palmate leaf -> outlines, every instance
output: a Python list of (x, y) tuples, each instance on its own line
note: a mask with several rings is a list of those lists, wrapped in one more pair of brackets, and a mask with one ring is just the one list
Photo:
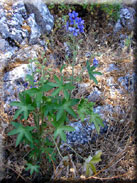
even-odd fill
[(65, 143), (66, 141), (66, 133), (65, 135), (64, 131), (74, 131), (75, 129), (73, 127), (69, 126), (62, 126), (64, 125), (60, 126), (55, 130), (54, 135), (54, 139), (56, 139), (58, 135), (59, 136), (61, 137), (61, 141), (62, 139)]
[(91, 122), (93, 122), (98, 133), (99, 133), (100, 129), (100, 126), (104, 127), (103, 121), (98, 114), (93, 112), (93, 108), (94, 104), (93, 102), (88, 102), (88, 100), (86, 99), (81, 99), (81, 101), (79, 105), (78, 106), (78, 112), (77, 110), (80, 119), (82, 120), (80, 121), (84, 121), (84, 119), (88, 116), (90, 116), (90, 118), (89, 122), (93, 123)]
[(15, 114), (13, 120), (14, 118), (14, 120), (18, 118), (18, 116), (22, 114), (23, 118), (27, 120), (28, 116), (29, 116), (29, 112), (35, 109), (33, 105), (32, 107), (32, 102), (31, 98), (27, 93), (23, 92), (19, 94), (20, 102), (16, 101), (10, 103), (11, 106), (16, 106), (20, 108), (16, 110)]
[(15, 114), (13, 120), (17, 119), (19, 115), (21, 115), (22, 114), (24, 119), (27, 120), (29, 115), (29, 112), (35, 109), (33, 106), (29, 105), (23, 103), (17, 104), (15, 102), (10, 105), (14, 106), (18, 106), (21, 108), (19, 109), (15, 112)]
[(63, 83), (63, 79), (62, 75), (60, 81), (59, 78), (55, 75), (54, 74), (54, 79), (56, 82), (57, 83), (49, 82), (48, 85), (53, 88), (56, 87), (56, 89), (52, 92), (52, 96), (57, 96), (61, 90), (62, 92), (63, 90), (64, 96), (68, 101), (69, 95), (68, 90), (73, 90), (74, 88), (74, 86), (70, 83)]
[(89, 76), (91, 80), (93, 80), (97, 85), (98, 83), (98, 82), (96, 78), (95, 79), (94, 75), (89, 73)]
[(38, 165), (33, 165), (30, 163), (25, 164), (27, 165), (27, 168), (24, 170), (30, 170), (30, 171), (31, 176), (34, 172), (38, 173), (39, 171), (40, 166)]
[(104, 127), (103, 121), (97, 113), (92, 112), (90, 115), (90, 122), (93, 122), (98, 133), (99, 135), (100, 127), (100, 126)]
[(61, 104), (58, 105), (57, 109), (58, 111), (56, 115), (56, 120), (58, 121), (62, 116), (64, 112), (68, 112), (69, 114), (75, 118), (77, 117), (77, 116), (73, 109), (72, 110), (72, 106), (76, 105), (79, 101), (79, 99), (70, 99), (68, 100), (64, 99)]
[(41, 109), (45, 117), (50, 113), (52, 113), (53, 114), (56, 110), (57, 103), (58, 99), (50, 96), (49, 98), (49, 96), (47, 97), (43, 96), (42, 101), (43, 99), (43, 105), (42, 109)]
[(17, 146), (25, 139), (26, 139), (30, 142), (32, 143), (33, 141), (33, 137), (32, 139), (31, 131), (35, 128), (33, 127), (27, 126), (25, 127), (21, 124), (20, 123), (12, 122), (10, 123), (17, 129), (14, 129), (8, 133), (9, 137), (11, 135), (19, 134), (18, 135), (16, 142), (16, 146)]
[(39, 88), (32, 88), (28, 90), (25, 91), (25, 93), (30, 95), (33, 96), (34, 96), (35, 104), (36, 102), (37, 107), (40, 107), (41, 99), (42, 101), (43, 92), (41, 91), (41, 87)]
[(97, 85), (98, 83), (98, 82), (94, 75), (94, 74), (99, 75), (103, 75), (101, 74), (103, 73), (94, 71), (96, 67), (94, 66), (90, 67), (89, 61), (87, 61), (86, 65), (90, 79), (93, 80)]
[(78, 106), (78, 110), (77, 110), (79, 117), (81, 120), (81, 121), (85, 121), (84, 120), (88, 115), (90, 115), (93, 110), (94, 103), (92, 102), (88, 102), (88, 99), (81, 99), (80, 104)]

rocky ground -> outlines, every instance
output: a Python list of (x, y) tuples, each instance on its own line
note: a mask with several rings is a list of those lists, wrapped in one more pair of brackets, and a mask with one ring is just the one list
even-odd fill
[[(8, 179), (24, 181), (30, 181), (35, 180), (40, 181), (49, 177), (66, 180), (80, 178), (87, 179), (83, 167), (83, 163), (77, 154), (86, 158), (90, 155), (93, 156), (97, 150), (102, 150), (102, 161), (96, 165), (97, 172), (92, 178), (103, 180), (112, 178), (131, 179), (135, 179), (135, 153), (134, 130), (134, 124), (132, 116), (134, 100), (134, 90), (135, 74), (133, 68), (133, 62), (134, 58), (133, 51), (134, 46), (133, 31), (133, 23), (135, 12), (133, 6), (122, 5), (120, 16), (117, 22), (107, 19), (106, 15), (101, 13), (99, 9), (93, 14), (81, 9), (78, 5), (74, 8), (85, 21), (85, 32), (81, 37), (82, 41), (79, 46), (79, 50), (77, 58), (77, 63), (75, 67), (76, 77), (83, 66), (84, 68), (87, 59), (92, 63), (94, 57), (99, 61), (99, 65), (98, 69), (104, 76), (97, 76), (98, 85), (88, 79), (87, 73), (83, 73), (82, 82), (75, 83), (77, 89), (73, 92), (73, 96), (78, 98), (85, 97), (90, 101), (95, 103), (94, 111), (100, 115), (104, 122), (105, 127), (101, 129), (101, 133), (97, 135), (94, 125), (88, 123), (88, 117), (83, 123), (79, 120), (70, 122), (71, 126), (75, 127), (75, 132), (67, 134), (67, 142), (73, 149), (73, 150), (64, 144), (61, 145), (61, 152), (64, 158), (58, 157), (53, 169), (44, 158), (39, 176), (30, 176), (29, 172), (24, 170), (26, 150), (22, 145), (15, 149), (15, 137), (8, 137), (7, 132), (11, 130), (10, 122), (12, 119), (13, 110), (9, 106), (10, 101), (17, 100), (19, 91), (24, 90), (25, 77), (30, 71), (27, 66), (29, 58), (37, 57), (40, 61), (43, 50), (48, 60), (47, 68), (52, 68), (51, 72), (58, 75), (58, 71), (61, 64), (66, 63), (67, 67), (64, 71), (64, 76), (70, 74), (70, 64), (64, 59), (67, 53), (71, 62), (71, 49), (67, 44), (67, 39), (66, 32), (63, 26), (62, 12), (68, 14), (68, 10), (60, 12), (55, 8), (51, 10), (52, 16), (47, 8), (44, 13), (41, 5), (39, 13), (44, 17), (48, 17), (41, 20), (44, 25), (39, 25), (39, 20), (34, 18), (35, 12), (27, 5), (20, 1), (14, 3), (8, 2), (0, 5), (1, 14), (0, 17), (0, 67), (2, 74), (3, 81), (1, 84), (2, 101), (1, 99), (1, 125), (0, 129), (3, 142), (3, 155), (1, 158), (3, 162), (4, 179)], [(34, 64), (34, 70), (37, 68)], [(45, 24), (46, 28), (42, 29)], [(45, 32), (49, 33), (46, 36)]]

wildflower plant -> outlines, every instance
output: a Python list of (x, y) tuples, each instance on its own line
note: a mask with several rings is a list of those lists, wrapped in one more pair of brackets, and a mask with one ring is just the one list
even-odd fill
[[(51, 162), (55, 161), (56, 152), (57, 150), (61, 158), (63, 158), (59, 150), (59, 146), (61, 142), (61, 140), (65, 142), (66, 140), (66, 132), (74, 131), (75, 129), (68, 125), (69, 120), (70, 116), (76, 119), (80, 118), (83, 122), (85, 117), (89, 116), (90, 118), (89, 122), (94, 123), (98, 134), (100, 130), (100, 126), (104, 126), (102, 120), (99, 115), (93, 112), (94, 103), (90, 102), (86, 99), (72, 98), (72, 92), (75, 88), (74, 68), (78, 51), (78, 45), (75, 38), (80, 34), (84, 32), (84, 20), (78, 17), (78, 13), (74, 11), (71, 13), (69, 13), (69, 19), (66, 26), (67, 30), (70, 34), (70, 44), (73, 49), (72, 76), (66, 81), (63, 76), (62, 72), (66, 65), (62, 65), (60, 69), (60, 76), (54, 75), (54, 81), (50, 81), (50, 71), (45, 69), (45, 64), (47, 60), (43, 54), (43, 62), (41, 65), (37, 59), (29, 61), (32, 63), (34, 61), (38, 68), (35, 74), (33, 71), (31, 75), (27, 75), (27, 83), (23, 86), (27, 88), (22, 92), (20, 92), (19, 97), (20, 101), (12, 102), (10, 106), (17, 106), (18, 108), (15, 113), (13, 120), (15, 120), (10, 123), (13, 125), (14, 129), (7, 134), (10, 135), (17, 135), (16, 146), (22, 143), (25, 145), (29, 145), (29, 153), (27, 159), (28, 161), (26, 170), (30, 170), (30, 173), (38, 172), (43, 158), (47, 158)], [(88, 60), (87, 63), (86, 68), (89, 74), (90, 79), (92, 79), (97, 85), (97, 81), (94, 75), (101, 75), (101, 73), (94, 70), (98, 67), (98, 61), (94, 58), (93, 62), (93, 66), (90, 66), (90, 62)], [(28, 120), (31, 115), (33, 118), (33, 124), (28, 123)], [(36, 73), (39, 73), (40, 79), (36, 81), (35, 76)], [(25, 120), (23, 125), (22, 120)], [(49, 91), (52, 94), (48, 94)]]

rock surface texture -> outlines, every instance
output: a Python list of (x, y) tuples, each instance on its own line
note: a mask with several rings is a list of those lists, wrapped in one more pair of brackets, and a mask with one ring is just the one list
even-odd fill
[(39, 26), (42, 33), (44, 33), (48, 32), (48, 33), (52, 30), (53, 26), (53, 17), (50, 13), (47, 7), (43, 2), (42, 0), (25, 0), (25, 5), (27, 12), (31, 14), (33, 13), (35, 16), (36, 21)]
[(135, 11), (132, 7), (128, 7), (124, 6), (126, 7), (121, 8), (120, 13), (120, 17), (116, 23), (114, 27), (114, 33), (120, 32), (119, 31), (123, 28), (125, 28), (130, 32), (134, 30), (134, 23)]

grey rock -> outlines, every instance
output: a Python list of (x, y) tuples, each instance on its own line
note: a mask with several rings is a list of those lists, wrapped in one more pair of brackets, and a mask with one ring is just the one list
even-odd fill
[[(30, 45), (38, 44), (42, 45), (42, 43), (40, 39), (41, 34), (46, 32), (50, 32), (53, 26), (54, 22), (53, 17), (50, 13), (46, 5), (41, 0), (37, 3), (35, 0), (33, 1), (27, 1), (25, 5), (23, 0), (20, 0), (13, 2), (12, 8), (8, 13), (10, 12), (11, 14), (9, 19), (6, 15), (7, 11), (6, 8), (5, 10), (3, 4), (0, 4), (0, 12), (1, 10), (0, 19), (0, 33), (3, 39), (4, 39), (9, 42), (10, 47), (15, 47), (19, 48), (19, 44), (20, 45), (28, 44), (28, 41)], [(43, 43), (43, 46), (46, 50), (46, 48)], [(32, 10), (32, 14), (30, 14), (31, 9)], [(9, 50), (8, 48), (5, 49)]]
[(101, 101), (101, 93), (96, 87), (93, 92), (87, 97), (90, 102), (97, 102)]
[(0, 39), (0, 51), (6, 51), (9, 46), (8, 42), (4, 39)]
[(114, 31), (113, 29), (114, 33), (115, 33), (119, 32), (123, 27), (126, 28), (127, 28), (127, 30), (131, 32), (132, 31), (134, 30), (134, 22), (135, 12), (134, 8), (128, 7), (124, 6), (126, 7), (121, 8), (120, 13), (120, 17), (118, 21), (116, 23), (114, 27)]
[(4, 39), (8, 37), (9, 37), (9, 28), (6, 22), (6, 18), (4, 17), (3, 16), (0, 20), (0, 32), (2, 36), (3, 39), (4, 37)]
[[(21, 79), (25, 80), (26, 74), (31, 74), (32, 73), (30, 68), (28, 68), (28, 64), (22, 64), (21, 66), (17, 67), (11, 71), (8, 72), (4, 74), (4, 82), (5, 82), (9, 81), (14, 82)], [(35, 70), (34, 63), (32, 63), (33, 72)]]
[(86, 88), (90, 86), (90, 83), (82, 83), (78, 84), (79, 89)]
[(116, 33), (120, 31), (123, 27), (121, 24), (120, 18), (116, 23), (114, 27), (114, 28), (113, 32)]
[(43, 48), (41, 46), (37, 45), (31, 45), (33, 46), (29, 46), (21, 49), (17, 52), (15, 52), (17, 53), (13, 55), (13, 60), (12, 58), (11, 62), (15, 62), (18, 61), (23, 63), (29, 60), (29, 59), (33, 59), (38, 57), (38, 52), (42, 53), (43, 52)]
[(120, 70), (119, 69), (116, 65), (112, 63), (113, 64), (109, 64), (109, 69), (108, 67), (107, 72), (111, 72), (116, 70)]
[(27, 19), (28, 17), (25, 7), (25, 6), (23, 1), (17, 1), (19, 2), (15, 2), (12, 7), (14, 11), (15, 14), (21, 14), (24, 19)]
[(114, 109), (112, 105), (104, 105), (102, 106), (98, 106), (93, 109), (94, 112), (99, 114), (99, 116), (107, 122), (108, 120), (107, 118), (106, 120), (105, 114), (106, 112), (111, 114), (112, 112), (113, 114)]
[[(28, 1), (32, 4), (28, 4), (31, 6), (29, 6), (33, 13), (33, 9), (34, 10), (34, 14), (29, 14), (26, 10), (26, 6), (27, 8), (29, 7), (25, 4), (24, 6), (24, 2), (19, 0), (19, 1), (13, 3), (10, 20), (7, 18), (5, 14), (6, 10), (5, 11), (2, 5), (0, 7), (1, 12), (2, 12), (0, 16), (0, 32), (2, 36), (3, 39), (11, 40), (20, 44), (24, 43), (24, 38), (25, 40), (27, 39), (29, 40), (29, 44), (33, 44), (40, 43), (39, 39), (41, 35), (41, 33), (45, 33), (45, 30), (49, 33), (51, 30), (53, 26), (53, 16), (51, 16), (49, 11), (46, 5), (41, 1), (38, 2), (38, 4), (35, 4), (35, 2)], [(24, 28), (28, 26), (30, 27), (30, 31), (26, 28)], [(17, 46), (14, 42), (14, 44), (10, 46), (14, 46), (13, 47)], [(27, 22), (28, 24), (25, 23)], [(37, 23), (36, 21), (37, 19)]]
[[(66, 144), (67, 143), (71, 145), (85, 144), (89, 142), (89, 141), (93, 141), (92, 137), (91, 139), (91, 135), (92, 131), (96, 128), (95, 127), (93, 123), (88, 123), (88, 122), (87, 118), (84, 122), (78, 121), (78, 122), (69, 123), (69, 126), (71, 126), (76, 130), (72, 132), (67, 132), (66, 134), (67, 140)], [(105, 126), (101, 128), (101, 132), (104, 133), (107, 131), (107, 127), (106, 127), (107, 125), (105, 121), (104, 124)], [(84, 126), (83, 124), (84, 123)]]
[(0, 3), (0, 13), (1, 11), (0, 15), (0, 19), (5, 16), (5, 13), (2, 5)]
[(107, 81), (107, 85), (110, 87), (114, 86), (115, 85), (114, 82), (114, 78), (113, 77), (109, 77), (106, 81)]
[[(14, 28), (10, 29), (10, 32), (8, 36), (9, 37), (13, 40), (18, 41), (16, 42), (21, 43), (23, 40), (22, 34), (22, 30), (20, 29), (17, 30), (16, 27), (12, 27)], [(16, 26), (16, 25), (15, 24), (15, 26)]]
[[(4, 74), (4, 79), (3, 77), (4, 82), (3, 86), (4, 96), (3, 95), (5, 103), (4, 108), (5, 112), (8, 112), (13, 110), (13, 109), (11, 106), (9, 109), (8, 105), (9, 105), (11, 101), (16, 101), (18, 100), (17, 96), (19, 93), (20, 92), (24, 90), (24, 86), (23, 85), (25, 82), (25, 78), (27, 74), (32, 74), (32, 70), (29, 68), (29, 64), (22, 64), (21, 66), (17, 67), (11, 71), (8, 72)], [(36, 64), (32, 63), (33, 72), (36, 69), (35, 65)]]
[(24, 3), (25, 1), (25, 6), (27, 11), (29, 14), (34, 13), (35, 15), (35, 19), (38, 25), (40, 26), (42, 34), (43, 33), (50, 33), (53, 27), (54, 23), (54, 19), (52, 15), (50, 13), (46, 5), (42, 0), (25, 0)]
[(126, 39), (130, 40), (128, 39), (132, 40), (125, 34), (120, 34), (119, 39), (121, 40), (119, 42), (121, 43), (119, 44), (121, 48), (124, 48), (125, 46), (125, 41)]
[(127, 76), (119, 77), (118, 80), (119, 84), (123, 86), (125, 90), (129, 91), (129, 92), (133, 91), (134, 75), (135, 74), (130, 75), (130, 74), (125, 75)]
[(40, 29), (35, 20), (35, 15), (34, 14), (30, 14), (28, 20), (27, 18), (28, 24), (31, 28), (31, 32), (29, 40), (29, 44), (34, 44), (38, 43), (38, 40), (41, 34), (40, 31)]
[(13, 14), (11, 18), (9, 19), (7, 19), (4, 15), (0, 20), (0, 32), (2, 36), (2, 38), (6, 39), (9, 38), (10, 38), (20, 43), (21, 43), (23, 39), (22, 37), (22, 33), (21, 26), (23, 22), (24, 19), (23, 19), (21, 15), (17, 13), (17, 14), (13, 12)]

